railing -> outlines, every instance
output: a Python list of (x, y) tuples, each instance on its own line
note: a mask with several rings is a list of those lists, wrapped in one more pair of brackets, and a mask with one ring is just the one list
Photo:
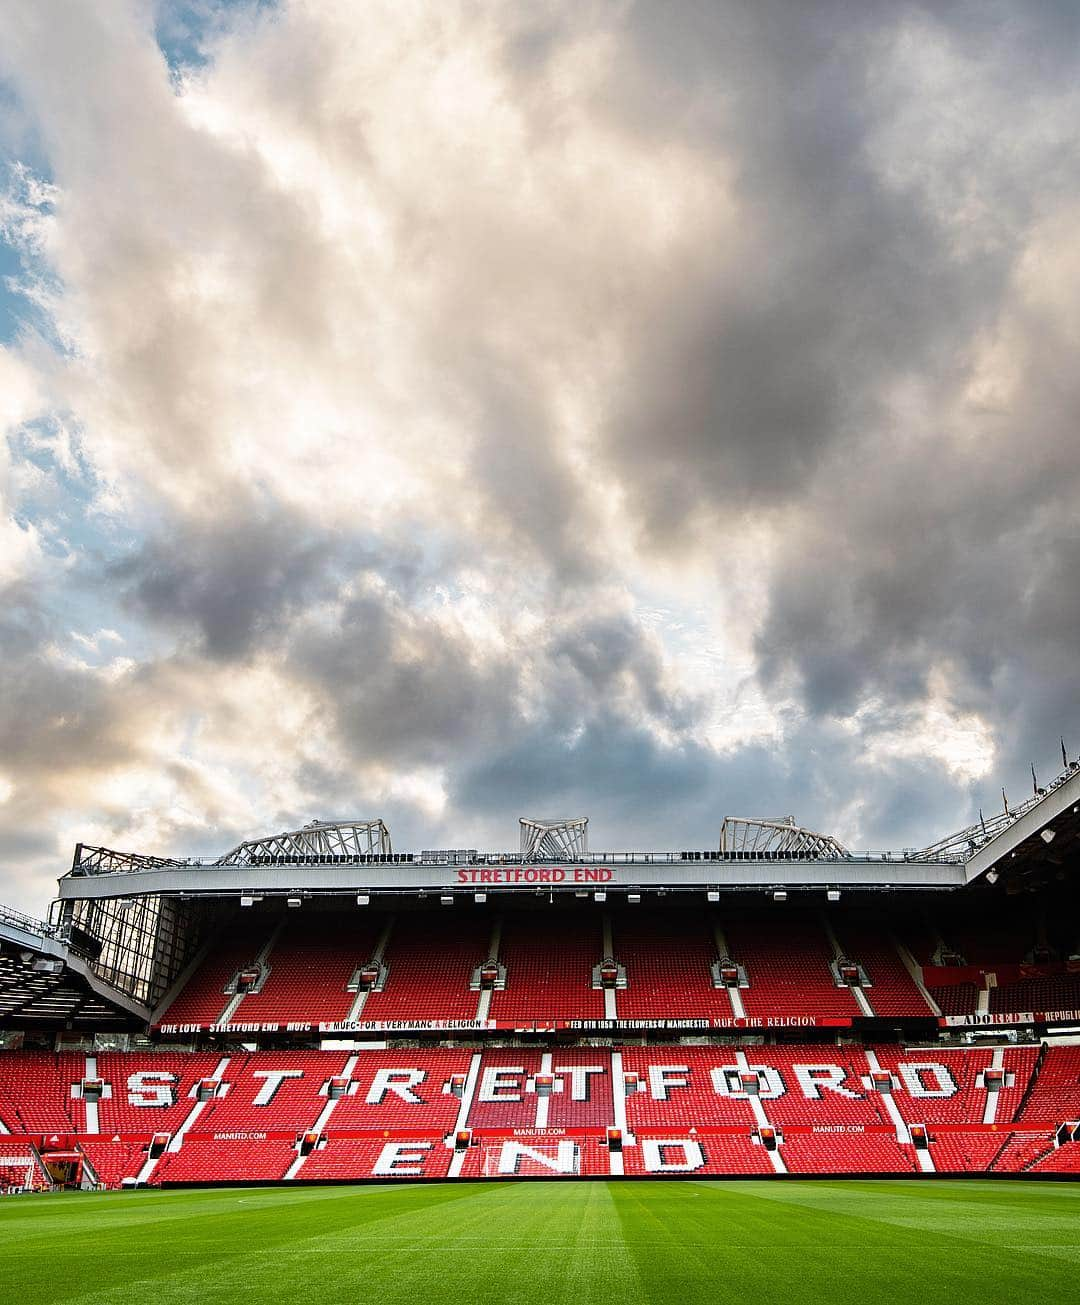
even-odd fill
[(44, 921), (26, 915), (11, 908), (0, 906), (0, 924), (11, 926), (42, 937), (60, 938), (60, 930)]
[[(406, 865), (418, 867), (473, 865), (491, 866), (540, 865), (660, 865), (683, 866), (694, 863), (829, 863), (839, 865), (867, 863), (917, 864), (924, 859), (912, 851), (869, 850), (849, 853), (842, 857), (816, 857), (793, 851), (709, 851), (587, 853), (573, 859), (524, 857), (519, 853), (489, 853), (427, 852), (419, 854), (366, 855), (329, 854), (322, 856), (269, 855), (251, 858), (234, 867), (215, 858), (204, 857), (161, 860), (133, 856), (129, 859), (120, 853), (75, 863), (71, 873), (80, 876), (137, 873), (150, 869), (227, 869), (248, 870), (254, 867), (352, 865)], [(964, 863), (964, 855), (950, 852), (937, 859), (942, 863)]]

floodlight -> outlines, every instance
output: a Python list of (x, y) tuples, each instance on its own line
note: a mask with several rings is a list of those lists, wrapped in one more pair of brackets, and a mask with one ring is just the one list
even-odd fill
[(711, 903), (719, 903), (720, 899), (720, 893), (716, 890), (709, 890), (707, 893), (707, 901)]
[(827, 901), (834, 903), (839, 901), (841, 896), (839, 889), (831, 889), (826, 892)]
[(356, 903), (359, 906), (368, 906), (370, 903), (370, 895), (366, 893), (357, 894)]
[(785, 902), (787, 899), (787, 894), (786, 890), (781, 889), (779, 890), (775, 890), (772, 895), (774, 902)]
[(291, 896), (287, 898), (287, 906), (290, 908), (297, 908), (301, 907), (303, 899), (299, 896)]
[(593, 895), (595, 902), (606, 902), (607, 894), (605, 890), (596, 890)]
[(1053, 841), (1056, 835), (1056, 831), (1049, 827), (1044, 829), (1040, 833), (1040, 838), (1048, 845)]

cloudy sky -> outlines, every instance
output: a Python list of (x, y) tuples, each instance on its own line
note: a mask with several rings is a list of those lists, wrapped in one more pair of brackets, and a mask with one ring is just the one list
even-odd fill
[(312, 818), (384, 817), (399, 847), (514, 847), (518, 815), (589, 815), (594, 848), (715, 847), (722, 815), (793, 815), (857, 847), (916, 846), (1030, 791), (1030, 760), (1048, 778), (1080, 745), (1080, 15), (1075, 3), (548, 2), (0, 0), (0, 901), (41, 913), (76, 840), (159, 853), (208, 853)]

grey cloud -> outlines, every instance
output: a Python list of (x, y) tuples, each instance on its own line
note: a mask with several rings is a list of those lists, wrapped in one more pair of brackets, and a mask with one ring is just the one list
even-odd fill
[(278, 636), (291, 614), (315, 604), (333, 590), (332, 569), (346, 564), (347, 550), (333, 532), (320, 532), (304, 520), (285, 511), (262, 512), (242, 500), (235, 502), (226, 520), (211, 524), (175, 520), (172, 529), (157, 529), (151, 538), (141, 541), (134, 553), (106, 564), (105, 582), (119, 590), (130, 612), (179, 631), (195, 630), (200, 644), (211, 657), (231, 660), (246, 655), (257, 641)]
[[(280, 741), (293, 784), (272, 811), (277, 824), (370, 810), (365, 774), (408, 780), (418, 766), (445, 773), (450, 804), (439, 822), (405, 797), (386, 800), (398, 845), (513, 839), (513, 815), (585, 811), (599, 846), (671, 840), (710, 847), (723, 813), (792, 813), (852, 841), (919, 843), (970, 817), (983, 795), (932, 761), (882, 760), (872, 745), (912, 726), (942, 676), (951, 706), (986, 721), (1002, 753), (1048, 766), (1059, 727), (1080, 742), (1077, 506), (1075, 322), (1025, 285), (1042, 261), (1071, 279), (1069, 206), (1080, 204), (1069, 97), (1077, 69), (1075, 7), (850, 3), (488, 7), (441, 8), (431, 56), (502, 49), (499, 92), (447, 139), (447, 158), (410, 160), (411, 119), (378, 137), (376, 90), (354, 75), (369, 21), (392, 31), (392, 10), (359, 10), (344, 34), (316, 7), (241, 15), (234, 33), (200, 43), (216, 127), (191, 126), (151, 42), (148, 10), (65, 5), (58, 25), (19, 5), (12, 82), (61, 190), (54, 231), (63, 325), (74, 341), (58, 398), (138, 542), (89, 577), (85, 559), (64, 582), (117, 599), (156, 651), (113, 683), (47, 652), (64, 631), (25, 585), (0, 610), (6, 669), (0, 711), (0, 763), (17, 782), (17, 809), (0, 809), (0, 851), (39, 867), (26, 833), (66, 783), (75, 795), (64, 819), (123, 831), (128, 816), (107, 781), (135, 764), (156, 769), (190, 804), (169, 817), (177, 850), (216, 850), (252, 827), (214, 788), (225, 764), (203, 751), (170, 765), (141, 751), (139, 725), (185, 710), (191, 686), (267, 666), (312, 706), (303, 729), (327, 739), (326, 759)], [(685, 558), (718, 578), (674, 602), (732, 610), (739, 646), (751, 645), (782, 745), (752, 742), (722, 753), (703, 742), (712, 705), (633, 615), (667, 560)], [(405, 446), (418, 497), (368, 516), (352, 462), (381, 441), (388, 458)], [(324, 208), (316, 186), (291, 189), (246, 134), (269, 121), (261, 143), (282, 138), (349, 182)], [(279, 478), (277, 452), (291, 474), (326, 470), (358, 492), (326, 523)], [(672, 155), (691, 182), (654, 205), (650, 241), (633, 239), (643, 172)], [(1021, 379), (1007, 397), (966, 397), (982, 350), (999, 332)], [(727, 584), (727, 543), (753, 529), (765, 544), (747, 584), (765, 602), (735, 610)], [(371, 247), (327, 235), (335, 203), (372, 215)], [(477, 575), (492, 639), (467, 628), (455, 600)], [(292, 425), (261, 403), (264, 392), (310, 399)], [(926, 54), (957, 61), (952, 85), (935, 89)], [(693, 204), (694, 181), (715, 185), (724, 202)], [(206, 693), (208, 734), (229, 714)], [(605, 512), (618, 518), (617, 549), (604, 533)], [(613, 187), (602, 168), (631, 160)], [(1062, 235), (1039, 233), (1056, 212)]]

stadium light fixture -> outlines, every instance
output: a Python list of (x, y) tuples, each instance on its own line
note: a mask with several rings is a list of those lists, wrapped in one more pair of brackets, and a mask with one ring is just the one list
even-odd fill
[(839, 889), (828, 889), (826, 895), (827, 901), (833, 903), (840, 901), (841, 895)]
[(606, 902), (607, 894), (605, 890), (596, 890), (593, 895), (595, 902)]
[(719, 903), (720, 899), (720, 894), (718, 890), (709, 890), (707, 893), (707, 901), (710, 903)]
[(302, 904), (302, 898), (298, 896), (289, 896), (287, 899), (287, 906), (290, 908), (299, 908)]
[(484, 904), (487, 900), (487, 895), (486, 891), (479, 891), (474, 894), (474, 902), (478, 904)]
[(996, 870), (991, 869), (986, 873), (986, 881), (992, 885), (998, 881), (999, 875)]
[(772, 895), (774, 902), (785, 902), (788, 896), (786, 890), (781, 889), (779, 890), (775, 890)]
[(254, 895), (242, 895), (240, 898), (240, 907), (251, 907), (257, 902), (262, 900), (261, 898)]
[(454, 902), (453, 894), (448, 893), (440, 894), (440, 903), (444, 906), (452, 906)]
[(356, 902), (358, 906), (368, 906), (370, 903), (370, 895), (365, 893), (357, 895)]
[(1056, 835), (1056, 831), (1049, 827), (1044, 829), (1040, 833), (1040, 838), (1048, 845), (1053, 841)]
[(627, 899), (628, 903), (633, 904), (640, 904), (641, 900), (641, 893), (632, 892), (628, 894)]

